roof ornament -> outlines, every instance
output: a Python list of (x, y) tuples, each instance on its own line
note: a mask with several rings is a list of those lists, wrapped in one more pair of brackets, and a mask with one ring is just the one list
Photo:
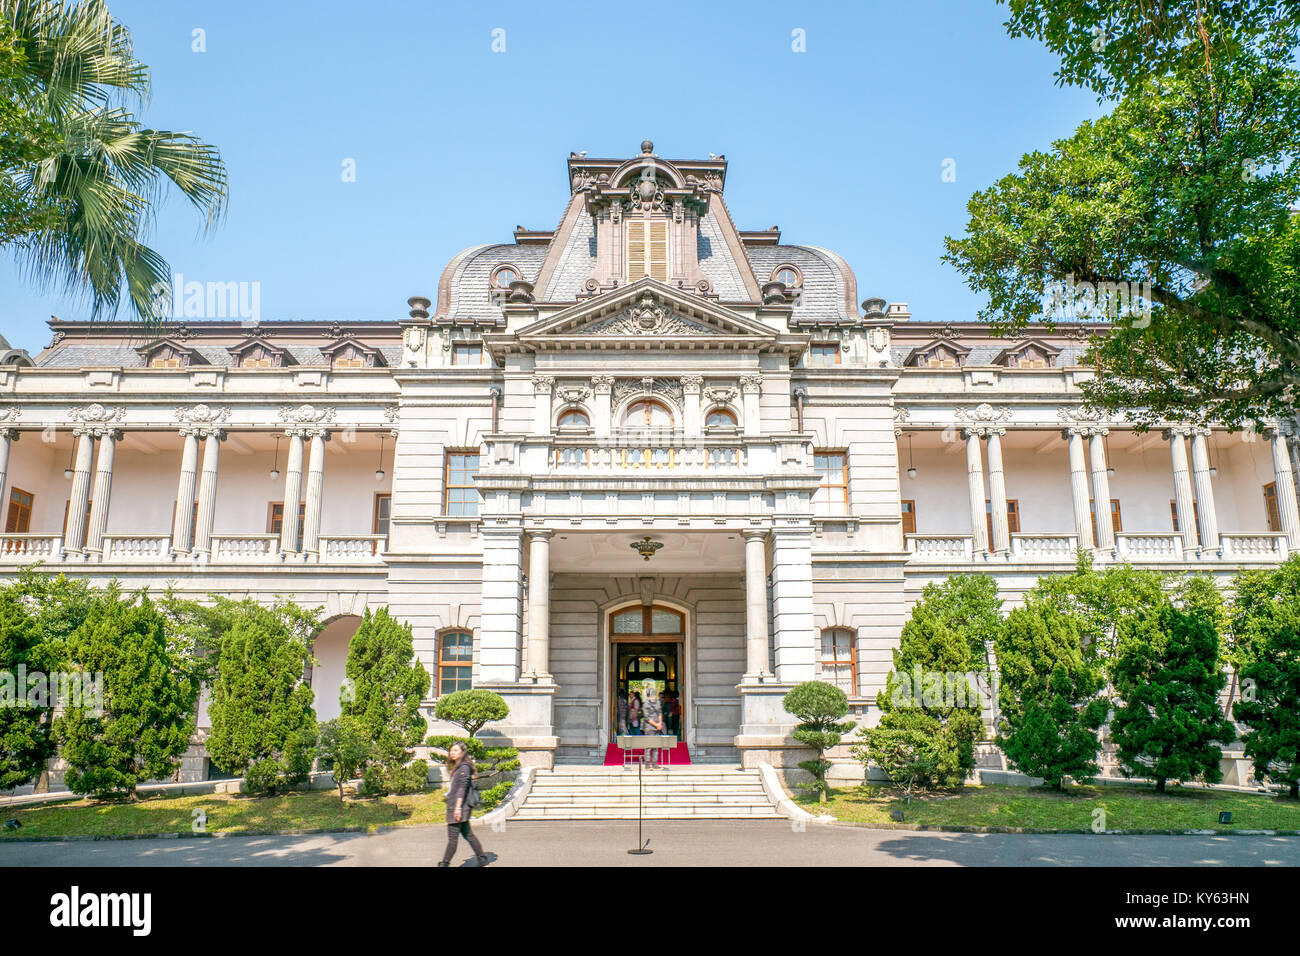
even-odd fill
[(641, 146), (641, 150), (643, 154), (653, 154), (654, 150), (654, 145), (652, 141), (648, 139), (642, 141)]

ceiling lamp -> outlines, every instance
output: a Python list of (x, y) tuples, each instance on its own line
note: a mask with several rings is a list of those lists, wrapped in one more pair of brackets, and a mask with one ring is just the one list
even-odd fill
[(912, 441), (913, 436), (909, 434), (909, 465), (907, 472), (909, 479), (915, 479), (917, 476), (917, 470), (914, 465)]
[(631, 543), (629, 547), (635, 550), (647, 561), (660, 549), (664, 546), (662, 542), (652, 540), (650, 536), (646, 536), (639, 541)]
[(64, 474), (65, 479), (70, 480), (72, 479), (74, 474), (73, 465), (73, 457), (75, 446), (75, 442), (70, 448), (70, 452), (68, 465), (65, 467)]
[(280, 473), (278, 469), (278, 449), (280, 441), (280, 437), (276, 435), (275, 444), (275, 452), (273, 464), (273, 467), (269, 474), (270, 480), (276, 480), (280, 477)]
[(381, 433), (381, 443), (379, 453), (378, 465), (374, 474), (375, 480), (378, 482), (383, 480), (386, 474), (383, 468), (383, 454), (384, 444), (386, 436)]

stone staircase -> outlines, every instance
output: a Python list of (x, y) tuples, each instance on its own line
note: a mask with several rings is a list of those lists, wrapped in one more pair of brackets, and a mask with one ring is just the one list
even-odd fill
[[(742, 770), (738, 765), (693, 765), (642, 771), (642, 804), (644, 820), (777, 819), (783, 818), (766, 794), (758, 770)], [(546, 820), (636, 820), (638, 815), (638, 776), (635, 768), (578, 766), (558, 766), (551, 770), (538, 770), (529, 793), (511, 821)]]

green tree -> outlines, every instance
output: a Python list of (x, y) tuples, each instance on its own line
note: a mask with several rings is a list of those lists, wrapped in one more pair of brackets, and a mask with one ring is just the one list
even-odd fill
[(867, 768), (873, 764), (880, 768), (890, 780), (901, 788), (908, 803), (914, 790), (919, 786), (928, 784), (938, 776), (939, 755), (936, 750), (936, 735), (922, 731), (876, 728), (861, 730), (858, 742), (851, 747), (852, 754)]
[(429, 673), (414, 656), (411, 627), (393, 619), (385, 607), (372, 614), (369, 609), (351, 640), (346, 665), (346, 676), (351, 679), (342, 702), (343, 713), (357, 718), (371, 742), (371, 765), (368, 769), (368, 791), (383, 789), (397, 792), (422, 787), (428, 771), (427, 763), (421, 759), (408, 768), (414, 754), (412, 749), (424, 740), (427, 724), (419, 711), (430, 685)]
[(1243, 736), (1246, 755), (1253, 760), (1256, 778), (1287, 785), (1291, 799), (1300, 797), (1300, 555), (1293, 555), (1277, 569), (1243, 571), (1233, 583), (1237, 598), (1233, 608), (1234, 630), (1249, 653), (1242, 668), (1243, 695), (1233, 708), (1234, 717), (1248, 728)]
[(980, 315), (1011, 335), (1035, 321), (1074, 318), (1108, 322), (1106, 333), (1093, 338), (1087, 356), (1099, 373), (1082, 387), (1087, 401), (1146, 425), (1170, 418), (1218, 421), (1248, 427), (1292, 412), (1300, 374), (1300, 218), (1291, 213), (1300, 193), (1300, 83), (1294, 63), (1300, 20), (1281, 4), (1219, 0), (1178, 0), (1157, 4), (1128, 0), (1011, 0), (1010, 32), (1041, 38), (1063, 57), (1061, 80), (1090, 85), (1112, 110), (1044, 151), (1026, 154), (1015, 172), (971, 197), (965, 237), (947, 239), (945, 257), (987, 301)]
[(206, 743), (209, 756), (224, 772), (245, 775), (245, 784), (252, 791), (271, 791), (301, 783), (308, 777), (314, 756), (317, 722), (312, 708), (313, 692), (304, 678), (313, 662), (309, 646), (315, 633), (290, 626), (279, 606), (268, 608), (246, 604), (244, 613), (223, 635), (209, 711), (212, 727)]
[(140, 782), (170, 777), (179, 769), (179, 758), (188, 748), (195, 726), (200, 683), (188, 654), (183, 652), (169, 634), (166, 619), (144, 592), (125, 599), (113, 584), (68, 641), (68, 657), (77, 671), (102, 680), (102, 703), (88, 700), (69, 708), (54, 722), (62, 756), (69, 762), (65, 781), (73, 792), (103, 796), (129, 796)]
[(1100, 572), (1095, 569), (1091, 554), (1081, 551), (1074, 571), (1066, 575), (1044, 575), (1026, 597), (1029, 602), (1074, 618), (1079, 627), (1083, 646), (1087, 652), (1106, 660), (1113, 659), (1121, 624), (1136, 618), (1148, 617), (1169, 602), (1169, 587), (1177, 587), (1168, 575), (1146, 569), (1138, 569), (1126, 564), (1111, 566)]
[(829, 790), (826, 775), (832, 765), (825, 757), (825, 753), (839, 744), (843, 735), (854, 729), (855, 723), (842, 721), (848, 712), (848, 702), (846, 694), (836, 686), (821, 681), (808, 681), (793, 687), (783, 698), (783, 708), (800, 722), (792, 734), (792, 738), (817, 752), (814, 759), (802, 761), (798, 765), (812, 776), (812, 782), (797, 784), (801, 788), (817, 793), (820, 802), (824, 803)]
[(985, 644), (995, 641), (1002, 624), (996, 581), (986, 575), (962, 575), (927, 585), (903, 629), (899, 647), (894, 653), (894, 668), (877, 700), (882, 713), (879, 729), (917, 732), (932, 736), (935, 772), (925, 786), (960, 786), (975, 766), (974, 743), (982, 736), (981, 693), (991, 685)]
[(344, 784), (358, 773), (373, 756), (372, 745), (365, 728), (358, 718), (347, 714), (333, 720), (321, 723), (319, 729), (319, 757), (331, 766), (332, 776), (338, 787), (341, 803), (344, 798)]
[(1235, 740), (1234, 726), (1223, 716), (1218, 697), (1227, 682), (1220, 663), (1219, 640), (1211, 620), (1202, 615), (1182, 611), (1169, 604), (1149, 620), (1124, 627), (1113, 672), (1115, 688), (1122, 701), (1111, 719), (1111, 736), (1118, 748), (1119, 763), (1128, 776), (1154, 778), (1157, 790), (1163, 793), (1169, 780), (1180, 782), (1199, 778), (1212, 783), (1221, 779), (1221, 744)]
[(171, 270), (165, 260), (143, 242), (157, 205), (171, 186), (197, 208), (210, 228), (224, 215), (228, 196), (227, 172), (217, 150), (189, 133), (145, 128), (131, 110), (149, 96), (149, 69), (135, 57), (129, 31), (110, 14), (103, 0), (72, 0), (62, 3), (33, 0), (0, 0), (0, 84), (8, 93), (8, 107), (0, 112), (0, 140), (11, 143), (0, 155), (4, 222), (0, 242), (14, 253), (28, 274), (43, 286), (59, 286), (89, 297), (95, 314), (116, 312), (124, 288), (140, 320), (153, 325), (171, 302), (158, 300), (158, 289), (170, 288)]
[(509, 713), (508, 705), (500, 695), (483, 689), (470, 689), (446, 694), (438, 698), (435, 708), (435, 717), (439, 720), (450, 722), (462, 727), (469, 737), (475, 737), (486, 723), (505, 719)]
[(1108, 717), (1109, 702), (1098, 696), (1106, 681), (1098, 658), (1085, 653), (1076, 619), (1046, 607), (1032, 605), (1011, 611), (997, 642), (1001, 733), (999, 741), (1010, 763), (1024, 774), (1040, 777), (1054, 789), (1061, 790), (1065, 776), (1084, 781), (1097, 772), (1096, 756), (1100, 747), (1099, 730)]

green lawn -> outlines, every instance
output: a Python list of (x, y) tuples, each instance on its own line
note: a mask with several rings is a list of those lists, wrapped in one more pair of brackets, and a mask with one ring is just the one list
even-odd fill
[[(1270, 797), (1266, 795), (1174, 788), (1162, 795), (1148, 788), (1105, 786), (1078, 786), (1061, 793), (1035, 788), (988, 786), (968, 786), (956, 791), (914, 794), (910, 805), (905, 805), (897, 789), (890, 786), (866, 786), (834, 790), (827, 803), (819, 806), (815, 797), (799, 796), (796, 801), (809, 811), (828, 813), (840, 821), (890, 827), (892, 810), (904, 811), (904, 824), (934, 827), (988, 827), (1080, 831), (1092, 829), (1095, 809), (1104, 808), (1106, 830), (1300, 830), (1300, 801)], [(1232, 824), (1218, 824), (1218, 813), (1224, 809), (1233, 813)]]
[(18, 831), (0, 830), (0, 839), (15, 837), (58, 836), (112, 836), (132, 834), (191, 833), (194, 811), (201, 809), (206, 816), (207, 833), (232, 833), (360, 827), (369, 831), (381, 825), (443, 824), (445, 804), (442, 790), (428, 790), (417, 794), (371, 798), (349, 798), (342, 804), (336, 790), (318, 790), (270, 797), (218, 794), (177, 797), (151, 796), (123, 803), (82, 800), (28, 808), (0, 807), (0, 820), (18, 819), (23, 826)]

